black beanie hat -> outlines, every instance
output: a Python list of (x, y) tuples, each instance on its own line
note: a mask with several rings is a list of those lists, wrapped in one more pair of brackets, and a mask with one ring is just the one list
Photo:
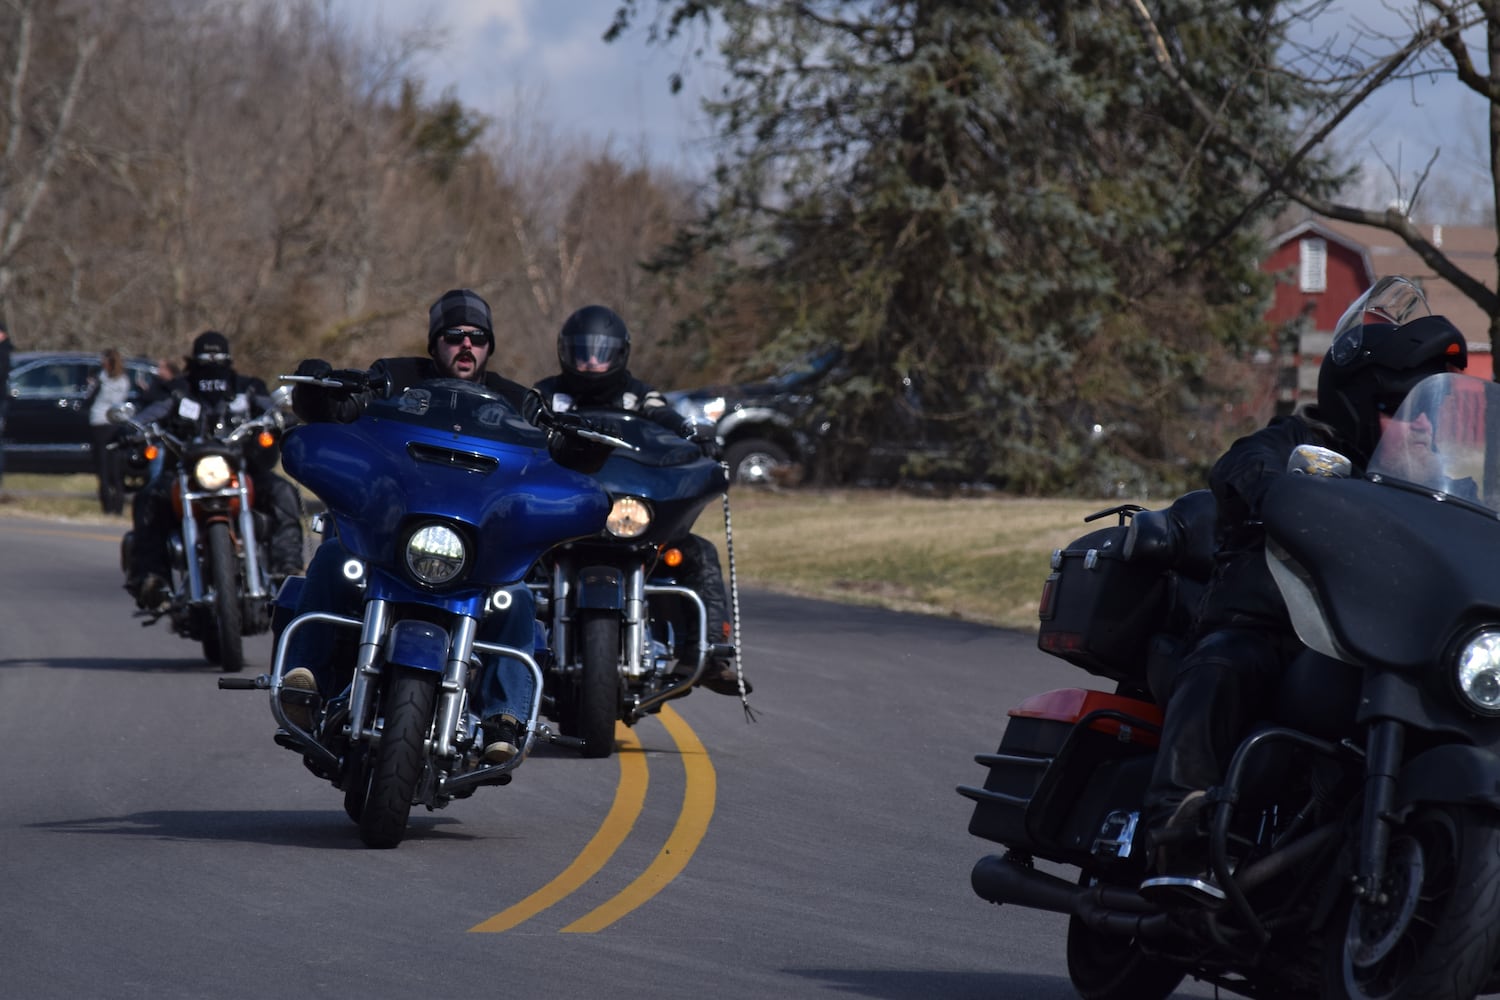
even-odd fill
[(493, 337), (491, 314), (488, 303), (478, 294), (468, 289), (454, 289), (446, 292), (430, 307), (428, 343), (429, 354), (433, 351), (437, 336), (444, 330), (455, 326), (466, 325), (477, 327)]
[(200, 334), (193, 342), (190, 354), (195, 360), (201, 356), (216, 355), (223, 355), (227, 357), (231, 354), (229, 343), (226, 337), (218, 331), (209, 330)]

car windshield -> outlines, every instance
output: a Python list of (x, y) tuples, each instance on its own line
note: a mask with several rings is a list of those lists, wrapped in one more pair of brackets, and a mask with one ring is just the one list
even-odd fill
[(1393, 480), (1480, 505), (1500, 513), (1500, 384), (1454, 372), (1430, 376), (1411, 390), (1385, 426), (1368, 467), (1367, 476), (1374, 481)]
[(767, 379), (768, 384), (780, 389), (789, 389), (827, 372), (842, 357), (842, 348), (833, 345), (808, 355), (780, 369), (777, 374)]

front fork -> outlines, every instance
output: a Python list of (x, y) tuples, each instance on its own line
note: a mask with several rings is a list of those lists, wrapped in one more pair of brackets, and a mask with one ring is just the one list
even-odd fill
[(1372, 724), (1367, 736), (1364, 797), (1359, 850), (1353, 888), (1354, 897), (1379, 905), (1386, 903), (1381, 877), (1386, 868), (1393, 821), (1393, 808), (1396, 800), (1397, 774), (1404, 750), (1404, 728), (1400, 723), (1387, 719)]
[[(201, 535), (198, 523), (199, 501), (212, 497), (225, 497), (225, 491), (206, 493), (192, 491), (190, 478), (185, 470), (178, 474), (183, 509), (182, 532), (188, 587), (188, 596), (191, 603), (200, 603), (205, 600), (206, 589), (203, 578), (203, 555), (201, 549)], [(242, 475), (236, 479), (238, 502), (238, 546), (243, 554), (248, 597), (265, 598), (268, 594), (263, 586), (253, 514), (246, 477)]]

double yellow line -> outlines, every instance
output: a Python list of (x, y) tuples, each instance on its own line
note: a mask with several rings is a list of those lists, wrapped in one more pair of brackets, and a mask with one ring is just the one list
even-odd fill
[[(664, 846), (646, 870), (614, 897), (561, 929), (563, 933), (599, 932), (651, 899), (681, 873), (704, 837), (715, 806), (716, 776), (706, 751), (690, 727), (667, 705), (658, 716), (677, 746), (686, 773), (681, 812)], [(602, 825), (577, 858), (558, 876), (530, 896), (471, 928), (470, 932), (502, 932), (514, 928), (576, 892), (607, 864), (632, 830), (643, 809), (649, 780), (647, 762), (637, 734), (622, 724), (617, 724), (618, 749), (616, 754), (621, 771), (615, 799)]]

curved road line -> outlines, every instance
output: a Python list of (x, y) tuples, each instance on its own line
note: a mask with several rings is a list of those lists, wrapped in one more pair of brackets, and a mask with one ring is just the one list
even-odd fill
[(520, 924), (572, 894), (602, 869), (628, 836), (643, 808), (648, 782), (647, 762), (637, 735), (623, 724), (617, 723), (616, 736), (620, 744), (616, 752), (621, 772), (614, 802), (599, 829), (577, 858), (558, 876), (530, 896), (471, 928), (469, 932), (503, 932)]
[[(685, 771), (683, 803), (676, 823), (661, 852), (640, 876), (613, 898), (561, 930), (570, 933), (590, 933), (602, 930), (654, 897), (684, 869), (704, 837), (714, 809), (716, 794), (716, 776), (706, 751), (694, 731), (667, 705), (658, 716), (677, 746)], [(600, 829), (568, 868), (537, 892), (474, 927), (470, 932), (502, 932), (513, 928), (574, 893), (603, 868), (628, 836), (643, 808), (648, 779), (647, 761), (638, 738), (629, 728), (617, 724), (621, 773), (615, 799)]]
[(661, 852), (646, 871), (612, 899), (563, 929), (564, 933), (588, 933), (600, 931), (646, 902), (668, 885), (685, 867), (705, 835), (714, 810), (716, 795), (716, 775), (705, 749), (691, 728), (669, 707), (664, 707), (659, 717), (677, 744), (686, 774), (682, 807), (677, 822)]

